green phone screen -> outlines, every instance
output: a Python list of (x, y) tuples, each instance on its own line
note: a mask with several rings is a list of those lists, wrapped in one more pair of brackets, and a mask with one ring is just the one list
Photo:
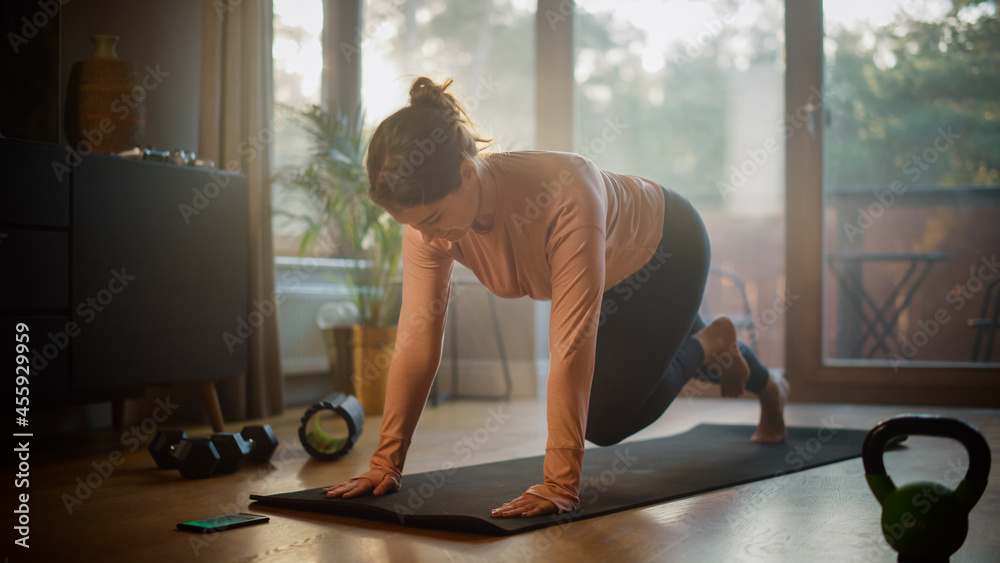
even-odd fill
[(266, 522), (270, 519), (266, 516), (244, 513), (237, 513), (214, 517), (182, 523), (177, 525), (179, 529), (198, 531), (220, 531), (231, 528), (244, 526), (261, 522)]

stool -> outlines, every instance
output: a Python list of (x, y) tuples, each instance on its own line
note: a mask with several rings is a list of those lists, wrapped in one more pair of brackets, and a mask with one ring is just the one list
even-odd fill
[[(735, 293), (739, 298), (740, 311), (723, 312), (733, 323), (738, 331), (744, 330), (748, 333), (747, 343), (752, 350), (756, 352), (757, 336), (757, 331), (753, 329), (754, 319), (747, 294), (745, 281), (739, 275), (715, 265), (710, 265), (709, 274), (709, 281), (706, 285), (706, 292), (701, 303), (699, 313), (706, 324), (711, 322), (716, 313), (712, 311), (708, 303), (712, 277), (717, 278), (720, 282), (719, 287), (722, 291), (728, 286), (735, 286)], [(724, 296), (718, 295), (718, 299), (722, 301)]]
[(989, 362), (993, 354), (993, 347), (996, 336), (1000, 329), (1000, 276), (986, 287), (983, 304), (979, 318), (972, 318), (967, 321), (969, 327), (976, 331), (972, 355), (972, 362)]

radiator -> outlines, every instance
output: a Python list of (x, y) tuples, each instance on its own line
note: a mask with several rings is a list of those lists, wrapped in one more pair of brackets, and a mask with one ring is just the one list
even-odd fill
[(346, 299), (348, 295), (347, 287), (329, 280), (350, 266), (349, 261), (332, 259), (305, 259), (290, 257), (275, 257), (277, 315), (282, 375), (298, 375), (313, 374), (327, 371), (329, 367), (322, 333), (317, 324), (317, 314), (324, 303)]

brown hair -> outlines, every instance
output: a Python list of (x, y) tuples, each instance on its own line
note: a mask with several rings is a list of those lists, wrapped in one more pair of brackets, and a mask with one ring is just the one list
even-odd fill
[(410, 91), (410, 103), (382, 121), (375, 131), (369, 144), (366, 162), (369, 183), (367, 195), (376, 205), (391, 210), (401, 210), (435, 202), (456, 191), (461, 185), (460, 166), (463, 161), (474, 157), (480, 152), (479, 144), (490, 140), (482, 137), (469, 116), (457, 99), (446, 91), (452, 83), (450, 79), (439, 85), (424, 76), (413, 81)]

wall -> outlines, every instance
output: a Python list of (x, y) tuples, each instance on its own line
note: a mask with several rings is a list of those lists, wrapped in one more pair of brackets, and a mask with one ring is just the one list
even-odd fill
[(198, 0), (154, 1), (142, 2), (119, 0), (80, 0), (63, 5), (61, 20), (61, 60), (60, 99), (65, 100), (65, 92), (73, 63), (90, 57), (94, 49), (91, 37), (97, 34), (119, 35), (118, 57), (135, 63), (140, 80), (147, 74), (147, 67), (160, 71), (161, 81), (146, 93), (146, 134), (143, 144), (161, 150), (197, 150), (200, 85), (202, 3)]

